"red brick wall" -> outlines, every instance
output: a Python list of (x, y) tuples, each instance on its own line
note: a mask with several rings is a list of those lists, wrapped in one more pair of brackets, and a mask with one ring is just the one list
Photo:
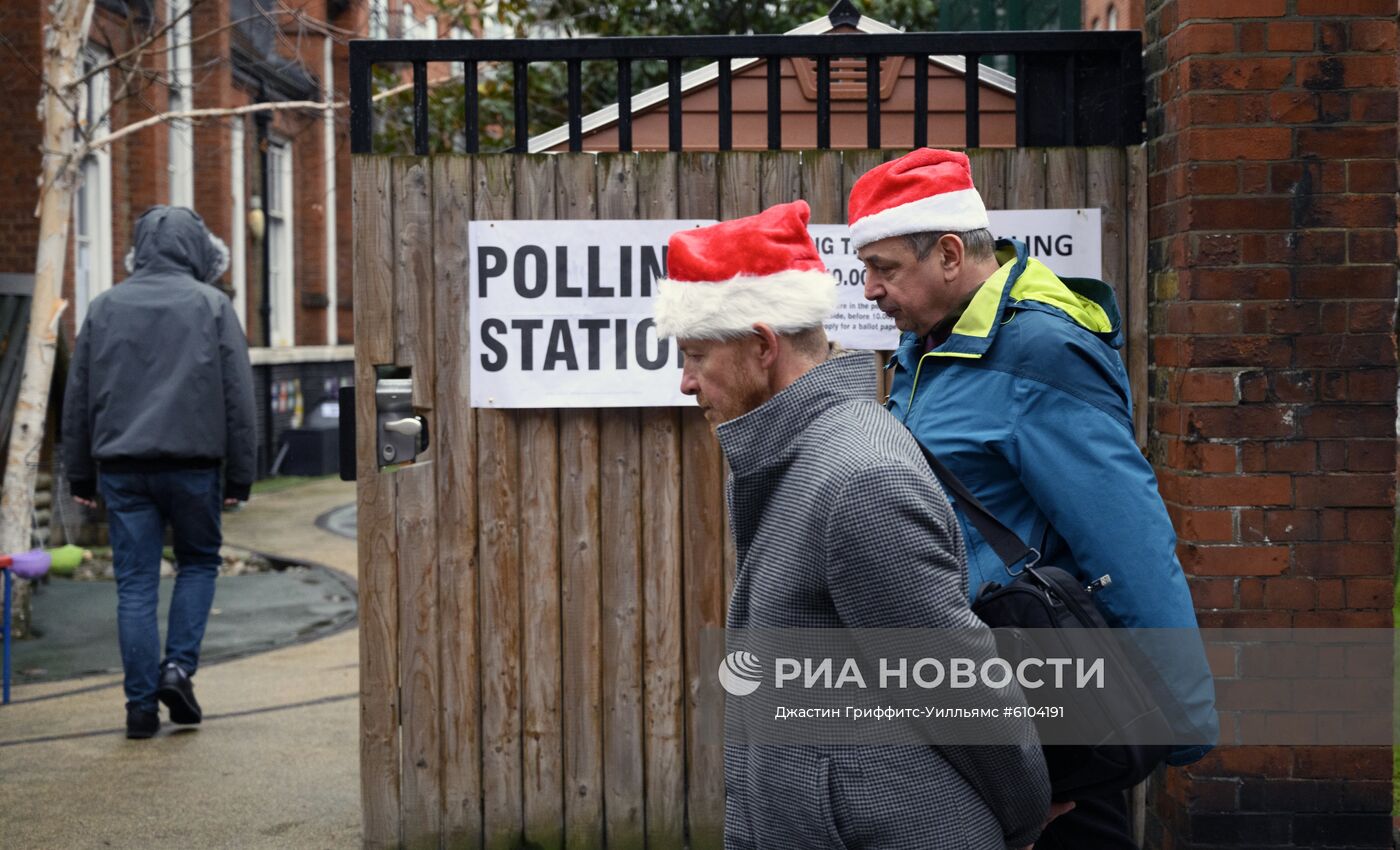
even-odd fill
[[(326, 342), (326, 295), (325, 216), (334, 214), (345, 225), (338, 246), (339, 337), (348, 343), (351, 331), (350, 163), (344, 131), (338, 134), (337, 210), (327, 209), (325, 161), (320, 113), (277, 113), (271, 131), (291, 143), (294, 167), (294, 237), (296, 343), (309, 346)], [(41, 0), (17, 0), (0, 8), (0, 23), (13, 48), (0, 49), (0, 92), (8, 103), (31, 105), (8, 111), (0, 122), (0, 160), (12, 166), (0, 171), (0, 272), (32, 273), (38, 228), (33, 212), (37, 198), (40, 128), (32, 106), (39, 96), (38, 80), (28, 66), (40, 67)], [(149, 206), (169, 202), (168, 132), (160, 123), (126, 138), (111, 147), (113, 280), (119, 282), (126, 274), (123, 264), (135, 219)], [(245, 199), (257, 194), (258, 162), (253, 119), (206, 120), (195, 125), (195, 207), (215, 233), (232, 246), (231, 166), (234, 156), (244, 156)], [(193, 16), (194, 107), (244, 106), (254, 95), (235, 83), (230, 61), (229, 0), (209, 0), (196, 6)], [(169, 93), (157, 81), (164, 73), (166, 53), (156, 48), (145, 53), (144, 66), (153, 73), (149, 80), (136, 79), (132, 94), (116, 103), (111, 124), (116, 129), (166, 109)], [(250, 238), (246, 246), (250, 338), (256, 343), (262, 340), (257, 313), (262, 251)], [(92, 42), (122, 52), (127, 46), (128, 23), (101, 9), (95, 13)], [(323, 39), (313, 35), (300, 41), (304, 66), (317, 78), (323, 72)], [(336, 87), (341, 100), (348, 95), (348, 50), (341, 44), (335, 49)], [(234, 120), (244, 120), (246, 151), (232, 151), (229, 127)], [(331, 24), (363, 29), (363, 13), (358, 4)], [(325, 2), (295, 3), (313, 18), (324, 19)], [(63, 283), (65, 298), (74, 295), (71, 256)], [(63, 328), (70, 341), (76, 331), (72, 309), (65, 314)], [(111, 78), (114, 97), (122, 77), (114, 71)], [(342, 131), (349, 121), (343, 109), (337, 116)]]
[[(1396, 442), (1396, 0), (1149, 0), (1147, 8), (1153, 363), (1152, 457), (1179, 532), (1181, 561), (1190, 578), (1202, 626), (1388, 627), (1391, 623)], [(1230, 845), (1390, 847), (1389, 749), (1222, 747), (1192, 768), (1171, 771), (1155, 802), (1154, 841), (1165, 848)]]
[(42, 131), (35, 109), (40, 93), (39, 80), (33, 71), (41, 65), (42, 33), (37, 1), (31, 9), (25, 4), (5, 4), (0, 11), (0, 26), (10, 45), (0, 49), (0, 92), (13, 108), (7, 109), (0, 138), (0, 193), (0, 273), (34, 273), (38, 226), (34, 213), (37, 196), (36, 180), (41, 166), (39, 151)]

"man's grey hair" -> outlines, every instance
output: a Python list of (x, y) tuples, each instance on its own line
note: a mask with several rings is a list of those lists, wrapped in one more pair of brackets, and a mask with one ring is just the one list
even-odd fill
[(993, 259), (995, 255), (995, 240), (990, 231), (984, 228), (967, 231), (926, 231), (904, 235), (905, 240), (919, 261), (926, 259), (939, 240), (946, 235), (952, 235), (958, 237), (964, 245), (965, 256), (972, 260), (982, 260)]

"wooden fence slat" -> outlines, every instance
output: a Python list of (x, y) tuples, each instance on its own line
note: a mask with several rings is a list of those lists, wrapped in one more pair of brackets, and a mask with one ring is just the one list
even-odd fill
[(760, 208), (766, 208), (778, 204), (792, 202), (802, 197), (801, 171), (802, 167), (801, 154), (796, 151), (773, 151), (763, 156), (758, 160), (760, 164)]
[(883, 152), (878, 150), (848, 150), (842, 152), (842, 183), (844, 187), (844, 194), (848, 195), (857, 180), (866, 172), (885, 161)]
[[(564, 704), (569, 707), (564, 716), (564, 790), (565, 836), (568, 847), (592, 848), (605, 846), (604, 811), (605, 779), (602, 752), (604, 744), (602, 691), (604, 679), (600, 621), (601, 559), (599, 477), (599, 413), (592, 410), (561, 410), (560, 431), (563, 671)], [(592, 154), (557, 155), (557, 205), (561, 216), (573, 219), (594, 219), (598, 204), (595, 162)]]
[[(480, 573), (480, 622), (481, 626), (483, 829), (486, 848), (516, 848), (523, 841), (522, 686), (521, 669), (527, 661), (521, 653), (520, 522), (518, 433), (514, 416), (506, 410), (480, 409), (477, 413), (477, 448)], [(506, 156), (481, 156), (475, 161), (473, 201), (477, 220), (513, 218), (513, 158)]]
[(599, 188), (597, 183), (595, 154), (549, 154), (547, 158), (555, 162), (557, 187), (555, 205), (557, 209), (557, 218), (573, 220), (598, 218)]
[(680, 217), (677, 185), (680, 155), (672, 152), (638, 155), (636, 166), (638, 191), (638, 216), (644, 219), (672, 219)]
[[(699, 649), (700, 635), (704, 629), (723, 626), (726, 602), (724, 574), (725, 548), (729, 536), (723, 522), (723, 458), (708, 424), (697, 408), (682, 408), (682, 510), (686, 521), (682, 528), (686, 676), (687, 680), (687, 785), (690, 846), (694, 850), (722, 847), (724, 802), (722, 738), (723, 722), (723, 701), (712, 670), (700, 669)], [(679, 213), (682, 218), (719, 218), (718, 156), (710, 153), (683, 153), (678, 164)], [(740, 177), (731, 172), (729, 180)]]
[(1044, 209), (1046, 179), (1045, 152), (1044, 148), (1016, 148), (1011, 151), (1008, 169), (1007, 208), (1017, 210)]
[(396, 524), (400, 614), (400, 682), (402, 706), (401, 754), (402, 810), (404, 846), (412, 848), (436, 847), (441, 833), (442, 790), (439, 637), (435, 472), (430, 462), (421, 461), (391, 474), (397, 488)]
[(799, 171), (799, 195), (807, 201), (811, 209), (811, 222), (815, 224), (845, 224), (847, 189), (843, 180), (841, 151), (833, 150), (802, 152)]
[(727, 604), (725, 566), (728, 531), (725, 523), (723, 457), (709, 425), (699, 410), (686, 408), (681, 415), (682, 501), (682, 535), (685, 599), (684, 613), (686, 666), (689, 700), (687, 716), (688, 785), (691, 846), (700, 850), (722, 847), (724, 799), (722, 738), (723, 734), (723, 697), (715, 682), (714, 671), (700, 667), (701, 635), (704, 629), (723, 627)]
[(1127, 170), (1125, 185), (1127, 200), (1125, 216), (1128, 238), (1127, 263), (1129, 335), (1129, 375), (1134, 405), (1134, 425), (1139, 446), (1145, 448), (1147, 443), (1149, 416), (1149, 327), (1150, 293), (1147, 274), (1148, 262), (1148, 206), (1146, 150), (1143, 145), (1126, 150)]
[(760, 159), (747, 152), (731, 152), (715, 154), (719, 180), (716, 218), (727, 220), (756, 214), (761, 210), (761, 179)]
[[(605, 830), (610, 847), (645, 847), (645, 794), (643, 712), (644, 630), (642, 519), (641, 422), (638, 409), (608, 409), (600, 411), (600, 503), (601, 511), (603, 707), (604, 730)], [(598, 215), (604, 219), (635, 219), (638, 193), (634, 154), (602, 154), (596, 160)]]
[[(396, 486), (397, 579), (399, 588), (399, 679), (402, 725), (400, 748), (402, 836), (407, 847), (435, 846), (441, 831), (441, 761), (439, 656), (440, 646), (437, 599), (436, 504), (431, 456), (437, 448), (430, 445), (430, 455), (391, 474)], [(426, 409), (431, 423), (435, 382), (433, 306), (433, 267), (434, 227), (429, 160), (403, 157), (393, 161), (395, 257), (395, 364), (412, 366), (414, 409)]]
[(604, 783), (602, 753), (602, 671), (599, 600), (601, 581), (599, 509), (599, 430), (597, 412), (591, 409), (567, 409), (560, 412), (561, 513), (564, 659), (563, 692), (568, 711), (564, 714), (566, 789), (564, 804), (565, 833), (569, 850), (604, 847), (603, 814)]
[(643, 552), (644, 589), (645, 805), (646, 847), (681, 847), (684, 832), (685, 762), (685, 733), (683, 697), (682, 558), (680, 419), (676, 410), (659, 408), (642, 412)]
[(470, 259), (466, 232), (472, 208), (472, 158), (439, 156), (433, 160), (435, 247), (436, 408), (430, 422), (436, 471), (439, 602), (441, 639), (442, 783), (443, 801), (442, 829), (444, 846), (474, 850), (481, 846), (481, 815), (480, 658), (478, 630), (478, 585), (476, 469), (476, 422), (470, 400), (470, 322), (469, 311)]
[(432, 280), (432, 215), (429, 161), (425, 158), (394, 158), (392, 168), (395, 199), (395, 243), (393, 256), (395, 260), (394, 340), (396, 365), (412, 367), (413, 385), (412, 403), (415, 408), (431, 409), (433, 405), (431, 393), (435, 363), (432, 354), (432, 324), (424, 325), (425, 320), (431, 317), (431, 305), (422, 305), (422, 299), (432, 293), (421, 282)]
[(353, 158), (354, 283), (356, 355), (357, 515), (364, 526), (357, 535), (359, 574), (360, 735), (360, 777), (363, 843), (367, 848), (396, 847), (400, 844), (400, 802), (398, 670), (398, 609), (394, 489), (392, 477), (379, 473), (374, 437), (376, 364), (391, 362), (394, 354), (393, 209), (391, 162), (385, 158), (358, 156)]
[(1006, 210), (1007, 179), (1010, 151), (1006, 149), (984, 149), (968, 151), (974, 184), (988, 209)]
[[(525, 839), (531, 846), (552, 850), (564, 845), (563, 826), (558, 815), (564, 797), (563, 732), (560, 700), (562, 670), (559, 535), (559, 435), (557, 413), (549, 408), (512, 411), (519, 433), (519, 471), (523, 718), (522, 722), (523, 808)], [(515, 157), (515, 218), (548, 220), (556, 218), (557, 159), (548, 155)], [(594, 195), (591, 183), (570, 194), (574, 197)]]
[(1077, 209), (1085, 206), (1086, 188), (1086, 158), (1084, 148), (1049, 148), (1046, 153), (1046, 209)]
[(1127, 204), (1130, 190), (1126, 185), (1127, 165), (1124, 150), (1116, 148), (1100, 147), (1087, 150), (1086, 173), (1086, 204), (1091, 207), (1100, 207), (1102, 217), (1102, 278), (1112, 286), (1124, 323), (1124, 332), (1127, 342), (1122, 352), (1126, 364), (1131, 356), (1132, 337), (1130, 333), (1132, 317), (1130, 311), (1128, 263)]
[(606, 833), (610, 847), (640, 847), (644, 839), (642, 738), (636, 732), (642, 728), (642, 687), (641, 494), (640, 419), (637, 409), (619, 409), (600, 412), (601, 499), (602, 623), (604, 758)]
[(602, 220), (627, 220), (637, 218), (639, 192), (638, 175), (639, 159), (636, 153), (604, 153), (596, 155), (597, 217)]
[(563, 738), (561, 694), (562, 661), (559, 544), (559, 482), (557, 417), (554, 410), (518, 411), (520, 521), (523, 712), (522, 743), (524, 795), (523, 804), (525, 837), (529, 845), (543, 850), (563, 847), (564, 839), (559, 813), (563, 797)]
[[(671, 848), (684, 845), (686, 776), (685, 771), (685, 725), (682, 602), (680, 411), (669, 408), (650, 408), (642, 411), (642, 537), (644, 594), (644, 697), (645, 813), (646, 847)], [(663, 219), (679, 217), (677, 189), (677, 154), (643, 156), (637, 160), (638, 211), (644, 218)]]

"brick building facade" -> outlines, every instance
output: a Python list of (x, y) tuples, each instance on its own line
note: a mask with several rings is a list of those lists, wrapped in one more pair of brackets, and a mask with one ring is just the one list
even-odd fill
[[(1153, 289), (1152, 457), (1179, 533), (1181, 562), (1189, 576), (1203, 627), (1390, 627), (1393, 601), (1396, 443), (1396, 304), (1397, 10), (1394, 0), (1148, 0), (1146, 23), (1149, 113), (1150, 271)], [(1168, 772), (1151, 833), (1154, 846), (1391, 847), (1391, 749), (1222, 747), (1192, 768)]]
[[(259, 475), (273, 473), (285, 430), (302, 426), (306, 414), (352, 374), (351, 180), (347, 110), (312, 107), (155, 123), (96, 150), (84, 160), (82, 186), (75, 196), (62, 294), (69, 304), (60, 329), (70, 349), (91, 298), (125, 278), (124, 262), (135, 220), (153, 204), (192, 206), (231, 250), (231, 265), (219, 283), (231, 298), (249, 336), (258, 398)], [(93, 138), (167, 112), (245, 107), (261, 100), (345, 103), (348, 96), (348, 39), (374, 34), (384, 37), (469, 37), (480, 34), (433, 19), (429, 0), (97, 0), (84, 62), (94, 71), (83, 89), (83, 118)], [(40, 124), (33, 107), (39, 100), (45, 0), (17, 0), (0, 6), (0, 25), (9, 43), (0, 53), (0, 94), (11, 105), (0, 125), (0, 278), (9, 288), (30, 286), (36, 258)], [(262, 190), (265, 162), (269, 191)], [(264, 285), (269, 293), (264, 322)]]
[[(97, 0), (89, 47), (93, 64), (123, 53), (190, 7), (187, 30), (173, 27), (141, 56), (142, 79), (122, 98), (123, 71), (115, 66), (87, 86), (96, 119), (110, 101), (109, 128), (114, 130), (167, 110), (248, 106), (258, 100), (345, 100), (348, 92), (348, 39), (369, 34), (371, 14), (383, 22), (384, 36), (467, 35), (431, 19), (426, 0), (286, 0)], [(261, 319), (263, 247), (252, 231), (252, 211), (262, 206), (258, 119), (251, 115), (205, 119), (188, 128), (163, 122), (125, 137), (91, 158), (83, 191), (75, 200), (74, 224), (62, 295), (72, 304), (62, 323), (70, 343), (89, 299), (125, 276), (123, 262), (135, 218), (153, 204), (180, 203), (193, 206), (235, 255), (222, 283), (245, 320), (251, 344), (261, 347), (266, 337)], [(271, 197), (263, 216), (272, 246), (272, 344), (279, 347), (332, 345), (351, 341), (350, 171), (345, 109), (334, 110), (328, 132), (324, 110), (273, 111), (266, 130), (271, 148)], [(12, 48), (0, 52), (0, 94), (12, 107), (0, 121), (0, 160), (6, 163), (0, 187), (0, 274), (33, 274), (38, 227), (35, 216), (41, 127), (32, 105), (38, 102), (45, 2), (17, 0), (0, 11), (0, 20)]]

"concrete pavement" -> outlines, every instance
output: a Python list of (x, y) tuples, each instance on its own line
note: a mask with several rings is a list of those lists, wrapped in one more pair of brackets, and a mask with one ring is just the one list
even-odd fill
[[(5, 848), (345, 848), (359, 845), (358, 750), (358, 632), (352, 628), (312, 642), (202, 667), (195, 681), (206, 719), (200, 727), (177, 727), (165, 722), (155, 740), (126, 741), (120, 677), (110, 675), (15, 687), (12, 705), (0, 708), (0, 841)], [(255, 495), (241, 512), (225, 515), (226, 542), (288, 559), (318, 563), (355, 575), (356, 543), (315, 526), (315, 518), (354, 501), (354, 484), (322, 479), (275, 493)]]

